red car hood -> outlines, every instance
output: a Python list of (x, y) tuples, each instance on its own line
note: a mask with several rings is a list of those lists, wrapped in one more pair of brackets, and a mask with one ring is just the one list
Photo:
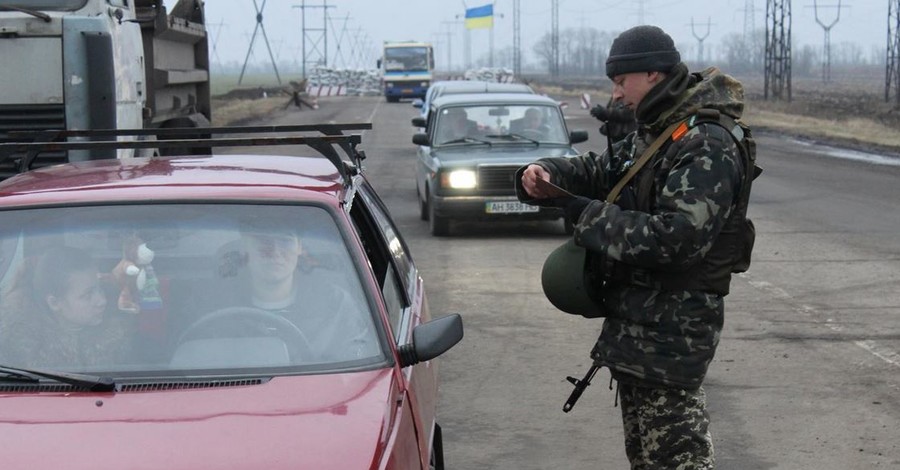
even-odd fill
[(388, 406), (392, 403), (391, 369), (348, 374), (278, 377), (262, 384), (230, 387), (109, 394), (0, 394), (0, 436), (3, 468), (130, 469), (261, 469), (365, 469), (371, 467), (375, 456), (386, 438), (382, 434)]

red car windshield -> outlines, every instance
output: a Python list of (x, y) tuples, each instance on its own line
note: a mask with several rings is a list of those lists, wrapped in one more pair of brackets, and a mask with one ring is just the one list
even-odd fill
[(163, 204), (51, 208), (0, 212), (0, 365), (73, 372), (136, 375), (147, 372), (163, 375), (214, 371), (223, 375), (262, 370), (339, 370), (384, 362), (380, 334), (358, 270), (332, 215), (322, 207), (289, 205)]

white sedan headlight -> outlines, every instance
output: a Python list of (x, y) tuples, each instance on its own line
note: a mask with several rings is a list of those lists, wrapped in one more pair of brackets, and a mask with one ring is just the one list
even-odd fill
[(477, 186), (476, 171), (468, 170), (455, 170), (453, 171), (442, 173), (441, 183), (442, 187), (456, 189), (472, 189)]

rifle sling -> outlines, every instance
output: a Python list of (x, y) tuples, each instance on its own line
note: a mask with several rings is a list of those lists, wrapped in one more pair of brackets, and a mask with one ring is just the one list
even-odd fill
[(674, 123), (664, 130), (649, 146), (635, 163), (631, 166), (626, 174), (620, 179), (607, 196), (606, 201), (610, 203), (614, 203), (627, 183), (633, 178), (650, 159), (669, 138), (679, 126), (683, 124), (686, 120), (682, 120)]

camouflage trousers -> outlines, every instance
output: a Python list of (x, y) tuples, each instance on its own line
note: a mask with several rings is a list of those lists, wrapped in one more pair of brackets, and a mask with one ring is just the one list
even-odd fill
[(712, 438), (709, 429), (709, 417), (706, 407), (706, 397), (702, 388), (694, 391), (662, 388), (647, 388), (619, 383), (619, 396), (623, 418), (626, 453), (633, 470), (658, 469), (695, 470), (715, 468)]

